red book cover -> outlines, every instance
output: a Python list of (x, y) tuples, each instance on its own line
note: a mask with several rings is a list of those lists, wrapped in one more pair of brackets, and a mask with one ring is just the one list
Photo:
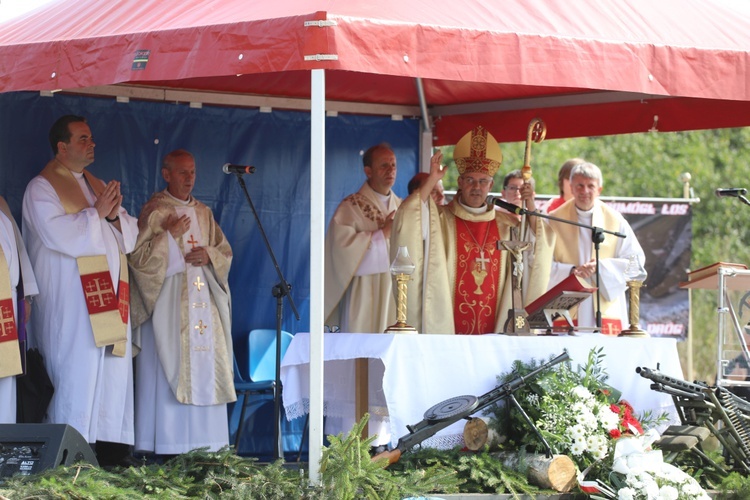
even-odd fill
[(592, 287), (587, 281), (575, 275), (571, 274), (525, 308), (528, 315), (530, 316), (549, 308), (558, 309), (568, 309), (579, 303), (581, 299), (577, 299), (569, 307), (565, 307), (564, 300), (560, 304), (560, 299), (564, 297), (564, 292), (582, 292), (590, 294), (596, 292), (596, 287)]

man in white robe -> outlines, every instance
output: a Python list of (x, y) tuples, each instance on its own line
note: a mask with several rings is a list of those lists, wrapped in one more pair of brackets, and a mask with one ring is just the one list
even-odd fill
[(363, 156), (364, 172), (367, 179), (359, 191), (345, 198), (338, 207), (329, 225), (325, 242), (325, 297), (324, 301), (326, 324), (331, 327), (338, 326), (342, 332), (363, 333), (381, 333), (389, 326), (396, 322), (396, 305), (391, 291), (392, 281), (390, 270), (389, 246), (392, 221), (401, 199), (392, 192), (397, 172), (395, 155), (387, 144), (379, 144), (368, 149)]
[(232, 258), (231, 248), (209, 208), (191, 195), (195, 180), (195, 161), (192, 153), (177, 149), (166, 156), (162, 164), (162, 175), (168, 185), (167, 189), (153, 195), (140, 214), (138, 243), (130, 258), (134, 284), (133, 324), (141, 350), (136, 359), (136, 451), (153, 452), (159, 455), (175, 455), (203, 447), (215, 451), (228, 444), (229, 435), (226, 403), (236, 401), (233, 379), (233, 354), (231, 332), (231, 302), (227, 280)]
[[(7, 271), (0, 274), (7, 278), (6, 287), (1, 289), (7, 289), (12, 300), (12, 308), (8, 311), (4, 309), (2, 317), (3, 324), (0, 328), (0, 344), (7, 342), (7, 350), (0, 347), (0, 424), (9, 424), (16, 423), (16, 383), (15, 376), (6, 374), (12, 372), (16, 375), (20, 374), (21, 359), (23, 344), (19, 345), (19, 335), (21, 323), (26, 323), (29, 317), (32, 297), (38, 294), (37, 286), (29, 258), (19, 230), (7, 204), (4, 198), (0, 197), (0, 248), (2, 252), (2, 261), (7, 267)], [(10, 327), (17, 332), (15, 341), (11, 340), (5, 340), (7, 327), (5, 323), (11, 319), (5, 315), (9, 312), (14, 313), (15, 325)], [(17, 290), (20, 281), (22, 285), (25, 305), (23, 318), (19, 313)], [(4, 365), (10, 365), (13, 360), (15, 368), (7, 372)], [(15, 359), (5, 359), (5, 355), (11, 356)]]
[[(137, 220), (129, 216), (121, 206), (120, 182), (114, 181), (104, 184), (84, 169), (94, 161), (94, 143), (90, 128), (82, 117), (67, 115), (57, 120), (49, 132), (49, 139), (55, 158), (28, 184), (23, 201), (23, 233), (39, 288), (31, 322), (31, 332), (42, 355), (55, 390), (48, 411), (47, 422), (70, 424), (91, 443), (97, 442), (97, 455), (102, 465), (129, 464), (129, 446), (134, 442), (133, 405), (133, 380), (128, 303), (126, 254), (134, 248), (137, 235)], [(97, 261), (98, 273), (81, 271), (85, 262)], [(84, 287), (102, 285), (92, 292)]]
[[(624, 239), (611, 234), (603, 233), (604, 239), (599, 248), (599, 287), (602, 322), (601, 334), (615, 335), (629, 326), (627, 304), (625, 293), (627, 288), (624, 273), (630, 256), (635, 255), (641, 264), (645, 264), (645, 254), (629, 224), (620, 213), (610, 208), (599, 199), (603, 184), (601, 171), (595, 164), (584, 162), (572, 167), (570, 181), (573, 197), (549, 214), (559, 218), (624, 234)], [(596, 262), (594, 246), (592, 242), (592, 230), (556, 221), (548, 221), (556, 235), (553, 260), (549, 283), (550, 289), (571, 274), (587, 280), (596, 287)], [(578, 305), (577, 314), (573, 314), (574, 324), (584, 333), (598, 330), (596, 320), (596, 294)]]
[[(406, 246), (416, 268), (407, 285), (407, 323), (421, 333), (438, 334), (481, 334), (511, 331), (505, 327), (513, 304), (513, 273), (508, 250), (502, 243), (512, 241), (511, 229), (520, 225), (520, 219), (513, 214), (497, 211), (485, 201), (493, 183), (493, 177), (502, 163), (502, 155), (498, 142), (481, 125), (465, 135), (456, 145), (454, 156), (459, 173), (457, 194), (448, 205), (438, 207), (430, 197), (431, 190), (447, 171), (441, 166), (442, 152), (432, 156), (429, 177), (419, 190), (407, 198), (399, 209), (394, 222), (391, 249), (392, 255), (399, 246)], [(528, 218), (535, 237), (533, 252), (535, 256), (533, 265), (524, 265), (523, 274), (529, 273), (529, 286), (525, 293), (529, 303), (545, 292), (551, 255), (550, 231), (535, 218)], [(534, 210), (534, 189), (529, 182), (520, 191), (530, 210)], [(523, 309), (523, 289), (518, 301), (514, 309)]]

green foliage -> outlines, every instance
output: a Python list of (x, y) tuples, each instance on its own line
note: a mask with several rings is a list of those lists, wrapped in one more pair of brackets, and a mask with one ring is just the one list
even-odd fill
[(533, 497), (539, 493), (539, 489), (529, 485), (524, 472), (512, 470), (506, 467), (486, 449), (476, 453), (462, 451), (458, 449), (450, 450), (438, 450), (426, 448), (403, 456), (400, 461), (389, 468), (394, 471), (427, 470), (434, 468), (455, 471), (455, 489), (443, 489), (441, 493), (455, 493), (459, 484), (461, 493), (482, 493), (511, 494), (514, 498), (518, 498), (519, 493), (527, 494)]
[[(669, 462), (691, 476), (700, 483), (703, 488), (709, 490), (715, 490), (720, 489), (720, 485), (726, 481), (727, 475), (725, 471), (708, 464), (697, 455), (685, 450), (677, 455)], [(712, 450), (704, 448), (704, 453), (716, 464), (720, 467), (725, 467), (725, 461), (720, 449)]]
[[(603, 196), (682, 198), (684, 186), (680, 179), (682, 173), (691, 173), (691, 186), (700, 202), (693, 206), (693, 235), (691, 269), (697, 269), (718, 261), (742, 263), (750, 266), (750, 208), (738, 200), (716, 197), (713, 193), (716, 187), (747, 187), (747, 174), (750, 163), (750, 127), (672, 133), (647, 133), (587, 138), (546, 140), (539, 144), (531, 144), (531, 162), (537, 193), (557, 195), (557, 173), (563, 162), (572, 157), (581, 157), (596, 164), (602, 169), (604, 177)], [(716, 291), (695, 290), (692, 299), (692, 331), (694, 378), (712, 383), (716, 377), (717, 341)], [(505, 173), (523, 166), (525, 142), (501, 144), (504, 156), (503, 166), (496, 176), (493, 191), (499, 191)], [(455, 190), (457, 174), (452, 164), (443, 184), (447, 190)], [(688, 367), (688, 346), (683, 342), (678, 346), (684, 370)], [(444, 147), (444, 156), (452, 160), (452, 148)]]
[(320, 466), (323, 488), (327, 497), (342, 500), (365, 498), (372, 500), (397, 500), (410, 496), (423, 496), (427, 493), (438, 492), (457, 492), (459, 482), (454, 469), (440, 465), (434, 465), (418, 469), (406, 467), (387, 469), (388, 463), (387, 459), (371, 460), (370, 450), (374, 437), (366, 439), (360, 438), (369, 419), (369, 415), (365, 414), (361, 421), (343, 439), (341, 435), (329, 436), (330, 446), (324, 450)]
[(750, 477), (741, 475), (739, 473), (733, 472), (722, 481), (719, 487), (719, 493), (714, 498), (718, 500), (745, 500), (750, 498)]
[(261, 466), (253, 459), (247, 459), (236, 456), (231, 449), (226, 448), (214, 453), (198, 450), (179, 456), (163, 465), (155, 465), (117, 469), (111, 472), (88, 465), (52, 468), (37, 475), (14, 477), (1, 487), (13, 493), (2, 493), (12, 499), (40, 498), (91, 499), (139, 499), (147, 497), (176, 499), (185, 498), (257, 498), (272, 499), (305, 498), (309, 491), (306, 479), (297, 471), (284, 468), (280, 463)]
[[(642, 425), (629, 404), (620, 400), (620, 392), (606, 384), (608, 376), (605, 370), (603, 348), (591, 349), (585, 365), (580, 365), (574, 370), (569, 362), (560, 364), (539, 374), (515, 391), (514, 395), (520, 406), (549, 445), (553, 452), (567, 455), (573, 460), (580, 471), (589, 469), (587, 480), (600, 479), (606, 482), (612, 463), (612, 454), (617, 439), (625, 435), (643, 433)], [(490, 426), (500, 434), (508, 438), (504, 446), (511, 450), (526, 449), (530, 451), (545, 452), (547, 448), (516, 407), (507, 403), (488, 409), (491, 415)], [(519, 376), (525, 377), (542, 364), (537, 361), (524, 362), (516, 360), (512, 371), (499, 378), (499, 384), (505, 384)]]

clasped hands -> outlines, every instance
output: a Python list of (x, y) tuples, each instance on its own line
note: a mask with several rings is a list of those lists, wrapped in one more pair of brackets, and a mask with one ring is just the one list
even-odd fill
[(120, 182), (113, 180), (106, 185), (104, 189), (99, 195), (94, 203), (94, 207), (97, 211), (100, 218), (115, 219), (118, 215), (123, 198), (120, 189)]

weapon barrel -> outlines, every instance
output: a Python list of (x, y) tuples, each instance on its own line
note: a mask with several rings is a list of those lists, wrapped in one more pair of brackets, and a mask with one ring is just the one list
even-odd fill
[(480, 410), (504, 396), (511, 393), (543, 372), (562, 362), (566, 361), (570, 359), (568, 352), (564, 352), (548, 362), (538, 367), (524, 376), (518, 376), (503, 385), (492, 390), (479, 398), (479, 403), (476, 408), (475, 412)]
[(402, 454), (448, 426), (479, 411), (493, 403), (507, 396), (542, 372), (570, 358), (568, 352), (564, 351), (563, 353), (524, 376), (518, 376), (509, 382), (479, 397), (477, 405), (439, 421), (433, 421), (423, 420), (412, 426), (407, 426), (410, 432), (399, 438), (397, 445), (393, 450), (384, 452), (374, 456), (371, 460), (388, 457), (390, 463), (396, 463)]
[(635, 371), (642, 376), (662, 385), (672, 387), (682, 391), (687, 391), (701, 397), (704, 395), (703, 390), (709, 387), (702, 384), (688, 382), (684, 380), (671, 377), (663, 374), (657, 370), (653, 370), (646, 367), (637, 367)]

